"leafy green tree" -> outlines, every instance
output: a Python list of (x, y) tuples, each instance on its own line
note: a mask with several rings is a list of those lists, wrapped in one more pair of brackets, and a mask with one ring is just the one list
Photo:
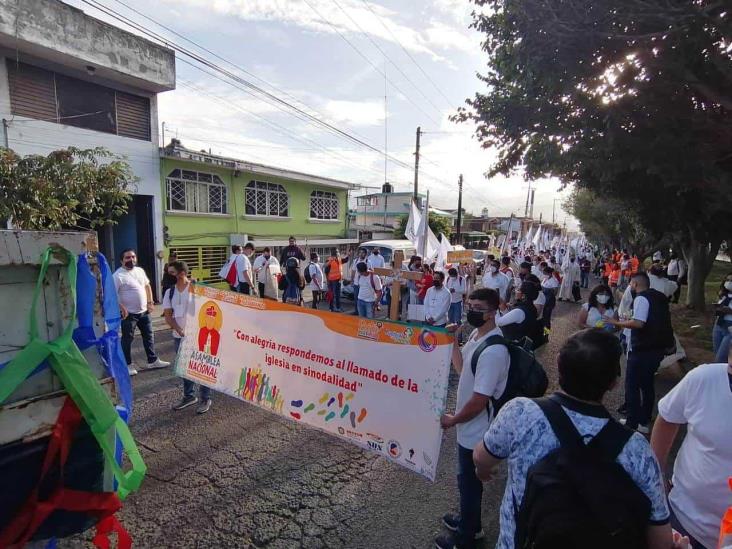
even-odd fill
[[(443, 233), (450, 238), (452, 231), (452, 221), (450, 217), (440, 216), (430, 212), (428, 222), (430, 228), (435, 235), (439, 238), (440, 233)], [(401, 216), (399, 219), (399, 226), (394, 231), (394, 238), (399, 239), (405, 238), (405, 231), (408, 220), (408, 216)]]
[(732, 88), (732, 23), (728, 0), (565, 0), (559, 3), (542, 0), (473, 0), (476, 4), (473, 26), (484, 34), (483, 48), (488, 57), (488, 70), (480, 77), (487, 89), (476, 94), (455, 118), (476, 123), (476, 135), (485, 147), (498, 147), (499, 156), (490, 173), (508, 173), (520, 168), (528, 179), (556, 176), (565, 183), (592, 190), (599, 200), (617, 198), (633, 206), (636, 217), (649, 233), (665, 232), (669, 240), (678, 242), (689, 265), (689, 306), (704, 308), (704, 283), (723, 238), (732, 233)]
[(80, 149), (69, 147), (68, 149), (55, 151), (46, 156), (38, 155), (20, 156), (10, 149), (0, 148), (0, 218), (11, 220), (13, 225), (21, 229), (32, 230), (54, 230), (78, 226), (79, 222), (92, 228), (108, 223), (114, 223), (115, 219), (127, 212), (130, 199), (130, 192), (134, 192), (137, 179), (133, 174), (129, 165), (123, 158), (113, 154), (104, 148)]
[(656, 250), (664, 247), (668, 248), (667, 235), (661, 231), (654, 233), (646, 227), (638, 213), (637, 205), (611, 197), (599, 197), (592, 190), (581, 188), (575, 188), (562, 207), (580, 222), (581, 229), (589, 240), (599, 243), (606, 244), (618, 249), (627, 249), (637, 254), (642, 261)]

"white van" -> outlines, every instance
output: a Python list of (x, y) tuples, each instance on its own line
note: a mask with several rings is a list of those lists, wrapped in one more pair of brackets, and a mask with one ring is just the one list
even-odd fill
[[(393, 259), (395, 250), (402, 250), (405, 262), (408, 262), (411, 256), (416, 254), (415, 246), (410, 241), (406, 240), (379, 240), (363, 242), (358, 247), (356, 253), (362, 248), (367, 250), (367, 254), (371, 254), (374, 248), (378, 248), (381, 255), (384, 257), (385, 267), (389, 268), (393, 266)], [(351, 283), (342, 285), (342, 296), (348, 299), (353, 299), (353, 287)], [(349, 263), (346, 278), (350, 279), (350, 267), (354, 257)]]

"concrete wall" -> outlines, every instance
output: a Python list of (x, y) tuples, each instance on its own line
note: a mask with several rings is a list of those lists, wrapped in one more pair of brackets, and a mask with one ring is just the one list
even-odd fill
[(88, 16), (83, 11), (56, 0), (28, 0), (12, 1), (0, 1), (0, 45), (21, 51), (78, 70), (86, 70), (87, 65), (94, 67), (100, 78), (123, 82), (149, 92), (160, 92), (175, 88), (175, 61), (173, 51), (155, 44), (136, 35)]
[(155, 247), (155, 251), (163, 249), (162, 232), (162, 202), (160, 192), (159, 159), (157, 133), (158, 123), (156, 95), (150, 96), (152, 141), (148, 141), (118, 136), (106, 133), (12, 115), (11, 111), (6, 63), (6, 59), (0, 56), (0, 117), (7, 120), (8, 146), (20, 155), (37, 154), (46, 155), (54, 150), (71, 146), (82, 148), (105, 147), (114, 153), (126, 156), (135, 175), (139, 178), (137, 194), (153, 196)]

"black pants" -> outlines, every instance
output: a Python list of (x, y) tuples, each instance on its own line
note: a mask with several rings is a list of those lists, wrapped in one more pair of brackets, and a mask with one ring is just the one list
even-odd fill
[(265, 284), (260, 282), (259, 284), (258, 282), (258, 287), (259, 297), (261, 298), (265, 298)]
[(251, 288), (249, 283), (245, 282), (240, 282), (237, 290), (238, 292), (243, 294), (250, 295), (251, 293)]
[(653, 408), (655, 401), (655, 374), (659, 367), (664, 355), (662, 350), (645, 350), (637, 351), (631, 350), (628, 355), (627, 362), (625, 384), (625, 397), (628, 410), (627, 428), (635, 429), (639, 424), (646, 425), (651, 423)]
[(459, 547), (464, 548), (475, 548), (475, 534), (481, 530), (481, 506), (483, 490), (483, 484), (476, 476), (472, 449), (465, 448), (458, 444), (458, 473), (457, 477), (460, 500), (460, 522), (458, 528)]
[(678, 281), (679, 278), (678, 275), (668, 275), (668, 279), (677, 283), (677, 289), (674, 293), (671, 301), (674, 303), (678, 303), (680, 298), (681, 286)]
[(543, 310), (543, 317), (544, 325), (547, 329), (551, 329), (551, 318), (553, 310), (556, 304), (556, 295), (554, 290), (545, 290), (546, 303)]
[(312, 306), (313, 310), (318, 308), (318, 304), (321, 300), (321, 291), (316, 290), (312, 290)]
[(132, 364), (131, 351), (131, 345), (134, 338), (135, 327), (139, 328), (148, 364), (156, 362), (158, 358), (154, 350), (154, 338), (152, 328), (152, 322), (149, 313), (146, 311), (142, 313), (130, 314), (122, 320), (121, 327), (122, 333), (121, 342), (124, 355), (128, 365)]

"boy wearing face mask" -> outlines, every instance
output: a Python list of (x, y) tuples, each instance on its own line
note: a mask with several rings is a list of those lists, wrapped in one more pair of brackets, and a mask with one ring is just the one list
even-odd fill
[(438, 548), (475, 547), (475, 540), (484, 536), (481, 524), (481, 505), (483, 485), (476, 475), (471, 449), (481, 441), (492, 420), (493, 410), (490, 399), (501, 397), (506, 387), (510, 361), (508, 350), (505, 345), (496, 344), (487, 346), (479, 356), (474, 373), (472, 367), (473, 354), (486, 339), (492, 336), (503, 336), (501, 329), (496, 326), (496, 317), (499, 307), (499, 297), (496, 289), (480, 288), (469, 295), (467, 320), (475, 329), (462, 349), (457, 345), (453, 346), (452, 365), (460, 376), (455, 414), (444, 414), (440, 421), (444, 430), (456, 426), (458, 447), (458, 487), (460, 494), (460, 515), (446, 514), (443, 518), (443, 524), (451, 532), (434, 540)]
[(500, 301), (504, 303), (508, 301), (508, 292), (510, 284), (510, 279), (505, 275), (499, 271), (500, 267), (500, 263), (494, 260), (489, 263), (488, 272), (483, 277), (483, 287), (496, 290), (498, 293)]

